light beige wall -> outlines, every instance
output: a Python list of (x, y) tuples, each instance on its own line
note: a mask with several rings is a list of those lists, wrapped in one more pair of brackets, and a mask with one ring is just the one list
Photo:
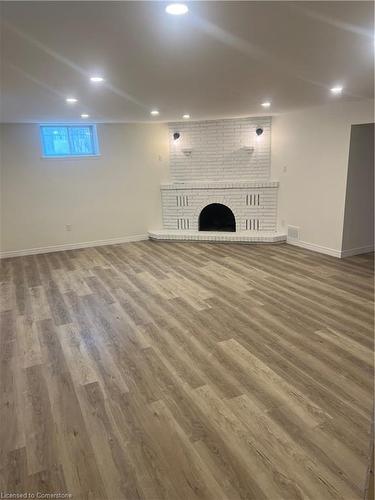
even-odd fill
[(279, 200), (279, 228), (285, 230), (290, 225), (300, 227), (300, 240), (319, 250), (333, 250), (332, 254), (341, 253), (345, 197), (351, 124), (373, 122), (373, 102), (361, 101), (344, 103), (338, 102), (330, 105), (302, 110), (273, 117), (272, 129), (272, 179), (280, 181)]
[(353, 125), (351, 131), (347, 181), (343, 235), (343, 252), (358, 253), (372, 250), (374, 243), (374, 124)]
[[(160, 182), (168, 180), (168, 135), (167, 126), (160, 124), (98, 124), (98, 135), (101, 155), (97, 158), (77, 159), (41, 159), (39, 128), (35, 124), (2, 124), (1, 129), (1, 248), (3, 252), (51, 246), (111, 239), (144, 234), (150, 229), (161, 226)], [(72, 224), (71, 232), (65, 230), (66, 224)]]

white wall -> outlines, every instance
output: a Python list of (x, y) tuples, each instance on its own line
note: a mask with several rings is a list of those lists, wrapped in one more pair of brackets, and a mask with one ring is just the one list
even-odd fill
[[(2, 124), (1, 132), (1, 252), (16, 251), (35, 248), (145, 235), (150, 228), (161, 227), (161, 208), (160, 183), (168, 179), (168, 131), (166, 126), (161, 124), (124, 124), (98, 125), (98, 134), (101, 154), (99, 158), (81, 159), (41, 159), (38, 125), (23, 124)], [(71, 232), (64, 230), (67, 223), (72, 225)]]
[[(160, 193), (160, 183), (168, 180), (168, 127), (162, 124), (118, 124), (98, 126), (101, 157), (93, 159), (41, 159), (38, 126), (27, 124), (3, 124), (1, 130), (1, 251), (8, 252), (36, 248), (123, 238), (146, 234), (148, 229), (162, 228)], [(281, 230), (286, 230), (287, 225), (300, 227), (300, 240), (315, 249), (337, 255), (341, 255), (351, 125), (373, 122), (373, 102), (362, 102), (340, 103), (274, 116), (272, 124), (272, 159), (271, 180), (280, 180), (278, 224)], [(72, 231), (65, 231), (65, 224), (72, 224)]]
[(374, 244), (374, 124), (352, 125), (351, 132), (347, 182), (343, 234), (343, 243), (342, 245), (344, 254), (354, 254), (366, 251), (372, 251)]
[(272, 123), (272, 144), (271, 179), (280, 181), (279, 198), (279, 228), (285, 231), (288, 225), (300, 227), (300, 241), (314, 249), (341, 256), (345, 197), (351, 124), (373, 122), (373, 102), (367, 101), (338, 103), (275, 116)]

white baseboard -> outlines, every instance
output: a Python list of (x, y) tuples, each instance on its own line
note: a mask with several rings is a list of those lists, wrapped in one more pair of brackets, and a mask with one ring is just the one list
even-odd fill
[(335, 257), (340, 258), (342, 257), (341, 252), (342, 254), (341, 250), (338, 250), (327, 247), (322, 246), (315, 244), (302, 241), (291, 238), (287, 238), (287, 243), (296, 246), (304, 248), (313, 251), (321, 253)]
[[(69, 250), (100, 246), (118, 244), (146, 240), (150, 237), (146, 234), (137, 235), (108, 239), (77, 243), (73, 243), (51, 246), (27, 249), (10, 251), (4, 251), (0, 252), (0, 258), (5, 258), (55, 252)], [(290, 238), (288, 238), (287, 243), (313, 251), (339, 258), (343, 258), (360, 254), (372, 252), (374, 251), (374, 245), (344, 250), (338, 250)]]
[(4, 251), (0, 252), (0, 258), (5, 258), (38, 254), (48, 253), (69, 250), (108, 245), (118, 244), (130, 242), (140, 241), (149, 239), (147, 234), (141, 234), (137, 235), (115, 238), (105, 240), (101, 240), (77, 243), (73, 243), (51, 246), (35, 248), (20, 250), (8, 251)]
[(360, 247), (344, 250), (341, 251), (341, 257), (348, 257), (361, 254), (372, 252), (374, 252), (374, 244), (366, 246)]
[(372, 252), (374, 251), (374, 245), (370, 245), (362, 247), (355, 248), (344, 250), (338, 250), (298, 240), (291, 238), (287, 238), (287, 243), (293, 245), (328, 255), (339, 258), (343, 258), (360, 254)]

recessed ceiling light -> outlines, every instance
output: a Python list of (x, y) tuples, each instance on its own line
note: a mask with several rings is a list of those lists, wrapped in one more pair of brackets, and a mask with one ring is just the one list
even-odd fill
[(157, 116), (159, 115), (159, 111), (157, 110), (153, 110), (149, 113), (153, 116)]
[(100, 83), (104, 81), (104, 78), (99, 76), (92, 76), (91, 78), (90, 76), (90, 81), (94, 83)]
[(190, 114), (185, 114), (181, 117), (184, 119), (190, 119)]
[(186, 4), (180, 3), (172, 3), (174, 4), (170, 4), (166, 7), (166, 11), (168, 14), (175, 15), (183, 15), (187, 13), (189, 9), (188, 8)]
[(336, 86), (330, 89), (331, 93), (335, 94), (338, 95), (336, 94), (341, 94), (343, 89), (344, 88), (340, 86)]
[(81, 118), (86, 119), (87, 117), (88, 119), (90, 115), (85, 113), (83, 113), (82, 115), (81, 113)]
[(271, 106), (271, 102), (267, 101), (265, 103), (264, 101), (261, 105), (266, 108), (267, 108)]
[(78, 99), (72, 97), (68, 97), (67, 99), (66, 97), (66, 102), (70, 104), (74, 104), (74, 103), (78, 102)]

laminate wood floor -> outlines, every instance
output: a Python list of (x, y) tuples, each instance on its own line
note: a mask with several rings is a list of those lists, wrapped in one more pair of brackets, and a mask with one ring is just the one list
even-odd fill
[(373, 366), (373, 254), (339, 260), (282, 244), (277, 246), (154, 242), (143, 242), (7, 259), (2, 262), (1, 287), (0, 395), (0, 492), (71, 493), (74, 498), (147, 500), (226, 499), (363, 499), (368, 458), (372, 414)]

